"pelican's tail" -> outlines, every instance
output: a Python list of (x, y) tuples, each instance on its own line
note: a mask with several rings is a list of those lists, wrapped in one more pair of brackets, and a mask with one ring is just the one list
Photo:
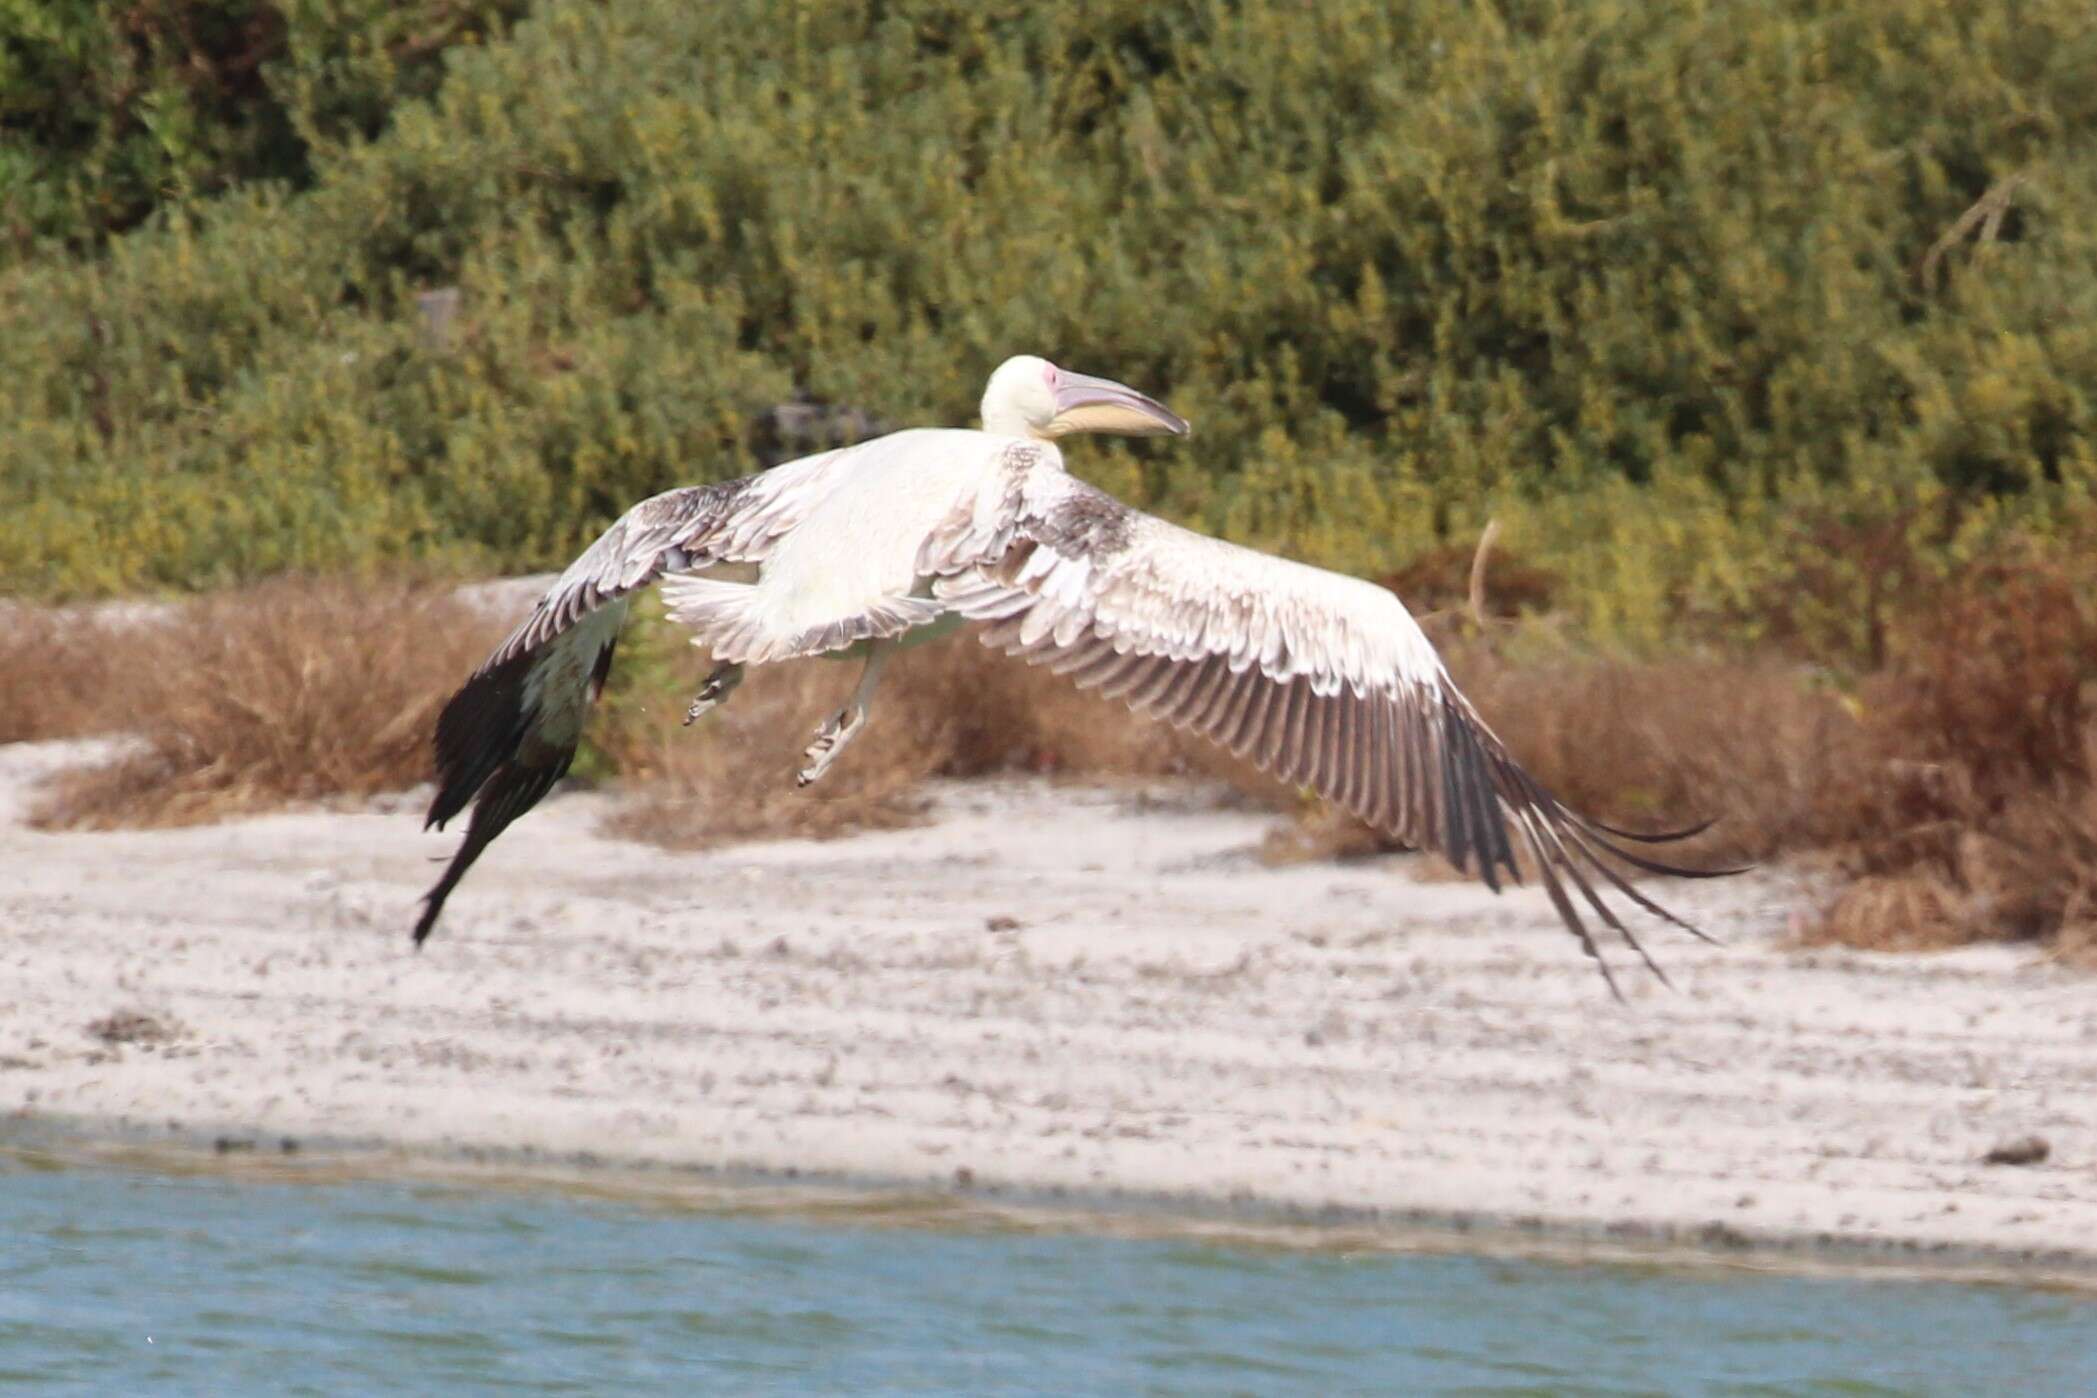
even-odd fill
[(757, 589), (754, 585), (681, 574), (667, 579), (661, 589), (669, 618), (694, 632), (694, 644), (711, 649), (718, 659), (731, 662), (748, 658), (731, 651), (749, 651), (762, 632)]
[(907, 596), (877, 598), (845, 615), (825, 620), (818, 618), (784, 619), (766, 610), (767, 597), (758, 586), (683, 575), (666, 579), (662, 588), (670, 618), (694, 631), (694, 644), (708, 649), (718, 663), (761, 664), (844, 651), (862, 641), (885, 639), (937, 622), (947, 609), (943, 602), (930, 598)]

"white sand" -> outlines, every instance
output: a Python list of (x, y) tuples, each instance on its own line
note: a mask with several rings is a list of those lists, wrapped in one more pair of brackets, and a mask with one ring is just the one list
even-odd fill
[[(168, 833), (44, 835), (18, 824), (25, 783), (78, 747), (0, 746), (0, 1103), (21, 1122), (192, 1139), (227, 1132), (389, 1146), (425, 1158), (477, 1151), (1097, 1196), (1124, 1194), (1341, 1217), (1534, 1230), (1548, 1236), (1893, 1252), (2097, 1272), (2097, 981), (2016, 949), (1896, 958), (1783, 949), (1800, 891), (1778, 874), (1656, 890), (1728, 940), (1715, 950), (1657, 928), (1649, 941), (1681, 987), (1670, 994), (1617, 957), (1632, 1002), (1617, 1006), (1534, 890), (1498, 899), (1463, 884), (1410, 882), (1401, 862), (1268, 870), (1248, 854), (1269, 819), (1031, 783), (949, 789), (934, 828), (677, 855), (596, 834), (607, 797), (559, 797), (508, 832), (466, 882), (422, 955), (407, 944), (416, 899), (456, 837), (421, 834), (412, 801), (383, 814), (306, 813)], [(169, 1043), (106, 1045), (86, 1026), (125, 1009), (179, 1024)], [(2012, 1169), (1978, 1163), (1993, 1144), (2031, 1133), (2051, 1144), (2045, 1163)]]

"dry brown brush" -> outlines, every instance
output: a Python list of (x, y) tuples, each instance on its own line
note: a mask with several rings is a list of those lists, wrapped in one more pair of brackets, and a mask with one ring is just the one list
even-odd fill
[[(1669, 853), (1697, 866), (1737, 865), (1823, 844), (1838, 837), (1826, 792), (1861, 781), (1867, 758), (1863, 732), (1840, 696), (1805, 667), (1773, 656), (1733, 659), (1688, 656), (1639, 661), (1598, 657), (1552, 641), (1510, 653), (1476, 640), (1443, 646), (1457, 682), (1523, 765), (1568, 806), (1634, 830), (1679, 829), (1709, 821), (1710, 829)], [(1266, 854), (1276, 862), (1365, 856), (1407, 847), (1328, 807), (1317, 807), (1270, 837)], [(1422, 873), (1452, 872), (1435, 860)]]
[[(1717, 864), (1819, 850), (1850, 877), (1809, 936), (1867, 948), (1937, 946), (1991, 938), (2035, 938), (2074, 952), (2097, 946), (2097, 716), (2089, 704), (2097, 630), (2086, 550), (2075, 542), (2007, 549), (1906, 594), (1883, 623), (1884, 664), (1849, 682), (1771, 650), (1743, 657), (1597, 658), (1532, 627), (1440, 638), (1458, 680), (1522, 762), (1572, 806), (1638, 829), (1716, 820), (1684, 853)], [(129, 731), (138, 744), (106, 764), (66, 774), (44, 795), (39, 823), (91, 827), (192, 822), (310, 800), (404, 789), (426, 780), (433, 715), (508, 621), (433, 587), (288, 579), (187, 604), (132, 625), (74, 612), (10, 611), (0, 632), (0, 741)], [(1196, 741), (963, 639), (898, 656), (878, 695), (869, 730), (816, 789), (799, 791), (792, 779), (812, 730), (852, 689), (856, 664), (761, 669), (725, 707), (688, 730), (675, 721), (706, 662), (676, 630), (646, 616), (628, 632), (620, 673), (579, 774), (617, 777), (635, 790), (615, 828), (678, 847), (770, 836), (822, 837), (921, 819), (926, 780), (1020, 771), (1088, 779), (1207, 778), (1221, 794), (1303, 814), (1269, 841), (1272, 858), (1344, 857), (1398, 847)], [(1451, 571), (1445, 633), (1468, 628)]]
[[(857, 678), (857, 664), (810, 664), (755, 671), (730, 702), (687, 730), (674, 721), (681, 704), (664, 697), (690, 691), (655, 688), (651, 699), (632, 698), (610, 722), (621, 768), (640, 777), (639, 796), (612, 819), (614, 830), (668, 846), (686, 848), (759, 837), (821, 838), (913, 823), (924, 815), (926, 781), (1020, 772), (1096, 780), (1196, 777), (1216, 782), (1220, 798), (1288, 799), (1279, 787), (1193, 739), (1073, 688), (1068, 682), (962, 639), (901, 653), (889, 666), (872, 707), (868, 728), (818, 785), (803, 791), (793, 782), (803, 749), (819, 723), (843, 701)], [(694, 661), (687, 672), (694, 684), (703, 665)]]
[(1937, 946), (1984, 939), (2038, 939), (2080, 955), (2097, 946), (2097, 786), (2097, 714), (2089, 705), (2097, 645), (2091, 571), (2072, 548), (2050, 557), (2023, 551), (1969, 566), (1925, 594), (1892, 632), (1890, 664), (1862, 687), (1863, 723), (1871, 758), (1867, 781), (1830, 793), (1831, 819), (1853, 879), (1813, 934), (1822, 940), (1869, 947)]
[[(1904, 567), (1867, 630), (1876, 665), (1842, 686), (1825, 670), (1782, 659), (1774, 648), (1746, 660), (1673, 659), (1635, 664), (1547, 655), (1513, 659), (1480, 642), (1449, 646), (1452, 668), (1519, 757), (1567, 802), (1615, 821), (1655, 828), (1717, 816), (1717, 823), (1686, 852), (1725, 862), (1813, 850), (1829, 857), (1845, 878), (1831, 905), (1808, 928), (1809, 941), (1882, 949), (1940, 947), (1982, 940), (2036, 940), (2081, 957), (2097, 948), (2097, 718), (2090, 701), (2097, 674), (2097, 571), (2089, 564), (2092, 527), (2088, 520), (2052, 541), (2012, 540), (1930, 582), (1922, 567)], [(1331, 838), (1360, 848), (1366, 837), (1357, 828)]]
[(119, 656), (124, 642), (120, 628), (81, 612), (62, 612), (0, 603), (0, 743), (80, 737), (106, 730), (113, 722), (111, 695), (121, 680)]
[(47, 790), (32, 819), (40, 825), (98, 828), (192, 823), (328, 797), (360, 797), (415, 785), (429, 775), (429, 736), (437, 708), (500, 633), (500, 625), (443, 588), (288, 579), (185, 603), (152, 623), (112, 632), (102, 654), (62, 652), (82, 667), (41, 665), (26, 684), (78, 689), (86, 676), (104, 676), (94, 726), (135, 734), (137, 745), (108, 762), (64, 774)]

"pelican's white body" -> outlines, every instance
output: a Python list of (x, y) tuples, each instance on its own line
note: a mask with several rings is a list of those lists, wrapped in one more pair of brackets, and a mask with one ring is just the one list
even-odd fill
[[(781, 539), (761, 566), (750, 608), (766, 631), (781, 641), (859, 616), (877, 603), (922, 592), (918, 566), (925, 540), (960, 509), (999, 483), (1005, 453), (1018, 439), (965, 429), (923, 429), (900, 432), (839, 455), (830, 491), (795, 530)], [(1054, 455), (1053, 446), (1036, 448)]]
[(795, 522), (764, 551), (755, 583), (741, 584), (694, 576), (669, 577), (662, 587), (673, 618), (694, 630), (696, 642), (724, 662), (770, 663), (804, 656), (862, 654), (869, 641), (894, 640), (908, 644), (951, 632), (961, 621), (932, 596), (921, 566), (927, 541), (959, 520), (998, 519), (1010, 481), (1014, 449), (1021, 451), (1028, 471), (1062, 475), (1060, 452), (1046, 442), (968, 429), (911, 429), (778, 468), (798, 473), (778, 498)]

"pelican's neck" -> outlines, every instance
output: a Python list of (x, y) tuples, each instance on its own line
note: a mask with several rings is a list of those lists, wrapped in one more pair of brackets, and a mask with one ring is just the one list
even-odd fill
[(980, 407), (982, 429), (986, 433), (1044, 441), (1053, 439), (1033, 425), (1019, 406), (1008, 399), (994, 399), (987, 394)]

